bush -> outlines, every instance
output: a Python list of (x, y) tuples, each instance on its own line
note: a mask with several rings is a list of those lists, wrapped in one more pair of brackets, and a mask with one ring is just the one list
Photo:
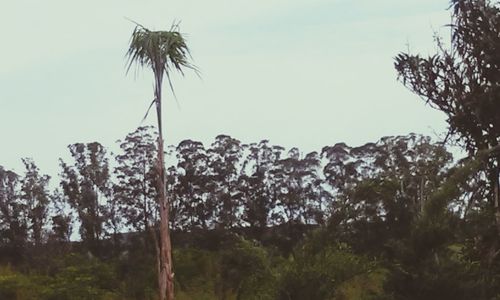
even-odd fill
[(237, 299), (275, 299), (275, 289), (276, 277), (272, 271), (268, 252), (264, 248), (257, 244), (239, 237), (236, 237), (234, 241), (222, 252), (220, 260), (220, 265), (219, 294), (225, 295), (228, 294), (234, 294)]
[(329, 244), (328, 240), (323, 239), (323, 232), (318, 231), (310, 238), (298, 246), (287, 262), (282, 265), (279, 272), (280, 276), (277, 299), (289, 300), (298, 299), (333, 299), (352, 300), (375, 299), (391, 299), (383, 292), (388, 272), (377, 263), (371, 261), (365, 257), (354, 254), (349, 247), (343, 244)]
[(0, 299), (14, 299), (18, 300), (39, 299), (45, 299), (50, 293), (50, 289), (46, 286), (50, 279), (46, 277), (38, 276), (29, 276), (13, 271), (10, 267), (0, 267)]

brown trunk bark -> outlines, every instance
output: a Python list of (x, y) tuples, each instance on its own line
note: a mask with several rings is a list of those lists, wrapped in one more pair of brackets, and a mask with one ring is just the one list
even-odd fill
[(499, 146), (498, 145), (494, 147), (491, 147), (488, 152), (489, 155), (492, 160), (489, 165), (489, 179), (491, 187), (492, 198), (492, 202), (494, 210), (496, 230), (497, 230), (497, 235), (500, 236), (500, 180), (500, 155), (498, 154), (498, 150)]
[(494, 171), (494, 175), (492, 176), (493, 192), (493, 197), (495, 212), (495, 218), (497, 230), (497, 235), (500, 235), (500, 207), (499, 180), (499, 171), (498, 166)]
[(500, 159), (499, 146), (496, 139), (492, 143), (494, 146), (490, 148), (489, 152), (492, 157), (493, 161), (492, 166), (491, 183), (492, 185), (493, 199), (495, 218), (496, 227), (497, 231), (497, 235), (500, 236)]
[(166, 193), (165, 173), (164, 152), (161, 111), (161, 87), (163, 74), (163, 70), (156, 70), (155, 75), (155, 93), (159, 134), (158, 141), (158, 169), (159, 173), (158, 180), (159, 199), (160, 221), (160, 232), (159, 247), (157, 248), (158, 271), (158, 281), (159, 286), (160, 300), (174, 300), (174, 287), (172, 267), (171, 245), (169, 225), (169, 202)]
[(490, 248), (487, 254), (487, 260), (488, 264), (492, 264), (500, 253), (499, 244), (500, 242), (498, 236), (500, 236), (500, 205), (499, 184), (500, 184), (499, 180), (500, 170), (494, 163), (489, 172), (489, 178), (491, 187), (492, 199), (492, 205), (493, 205), (497, 237), (497, 238), (490, 246)]
[[(171, 249), (171, 245), (169, 225), (169, 201), (167, 200), (165, 184), (163, 150), (159, 151), (159, 152), (160, 169), (161, 168), (160, 174), (160, 192), (159, 196), (160, 202), (160, 251), (159, 256), (160, 266), (159, 275), (160, 299), (174, 300), (174, 286), (172, 268)], [(160, 137), (159, 144), (159, 149), (163, 149), (163, 142)]]

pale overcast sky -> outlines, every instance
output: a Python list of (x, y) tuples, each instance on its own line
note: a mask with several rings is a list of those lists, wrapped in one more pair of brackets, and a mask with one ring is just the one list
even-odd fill
[[(165, 85), (164, 108), (166, 140), (169, 145), (190, 138), (210, 144), (216, 135), (223, 133), (247, 142), (269, 139), (274, 143), (288, 147), (296, 146), (305, 151), (320, 150), (322, 146), (343, 142), (354, 145), (377, 140), (383, 136), (416, 132), (434, 136), (445, 131), (444, 115), (427, 106), (397, 81), (392, 58), (409, 45), (411, 51), (426, 54), (434, 52), (433, 32), (440, 31), (445, 37), (448, 30), (442, 26), (450, 21), (447, 0), (271, 0), (265, 1), (231, 0), (195, 1), (125, 0), (49, 0), (39, 1), (15, 0), (0, 3), (0, 29), (2, 40), (0, 51), (0, 164), (23, 174), (21, 157), (33, 157), (43, 172), (55, 175), (59, 172), (58, 157), (68, 157), (67, 145), (72, 143), (98, 141), (111, 149), (116, 149), (116, 141), (138, 126), (152, 98), (152, 76), (149, 70), (140, 71), (135, 79), (133, 74), (125, 75), (125, 54), (134, 25), (124, 18), (130, 18), (152, 29), (168, 29), (174, 20), (181, 20), (181, 31), (185, 33), (196, 64), (201, 69), (201, 80), (189, 72), (186, 77), (174, 76), (174, 83), (180, 104), (180, 110)], [(145, 124), (155, 124), (154, 113)]]

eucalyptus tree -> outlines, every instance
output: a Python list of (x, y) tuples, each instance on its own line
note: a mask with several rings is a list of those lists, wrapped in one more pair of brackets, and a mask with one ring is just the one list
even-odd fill
[(41, 175), (39, 169), (32, 159), (22, 159), (26, 169), (25, 175), (21, 180), (21, 193), (20, 197), (26, 207), (29, 221), (29, 228), (31, 232), (31, 238), (35, 245), (36, 246), (41, 245), (43, 236), (43, 228), (46, 224), (48, 220), (48, 212), (50, 200), (50, 194), (48, 190), (48, 187), (50, 176), (46, 175)]
[(238, 225), (238, 221), (240, 218), (239, 209), (242, 195), (238, 188), (238, 180), (241, 170), (242, 147), (240, 141), (229, 136), (225, 135), (218, 135), (208, 151), (209, 163), (210, 170), (213, 177), (212, 182), (216, 183), (214, 190), (214, 196), (218, 199), (217, 210), (218, 223), (225, 228), (231, 228)]
[(199, 227), (206, 229), (212, 227), (216, 210), (216, 202), (215, 193), (217, 184), (214, 180), (210, 180), (209, 171), (209, 158), (206, 150), (201, 142), (189, 140), (185, 140), (180, 142), (176, 149), (177, 153), (177, 181), (173, 187), (173, 191), (176, 196), (176, 211), (178, 225), (185, 228)]
[(239, 189), (242, 194), (243, 212), (242, 218), (255, 232), (260, 234), (270, 224), (277, 224), (273, 221), (278, 214), (272, 215), (276, 208), (276, 190), (273, 186), (274, 184), (272, 172), (277, 166), (277, 162), (280, 158), (284, 150), (282, 146), (270, 145), (268, 140), (263, 140), (258, 143), (252, 143), (243, 147), (247, 150), (247, 155), (243, 158), (242, 173), (239, 179)]
[(25, 207), (19, 198), (19, 177), (15, 172), (7, 170), (0, 166), (0, 248), (1, 252), (0, 258), (7, 257), (18, 263), (23, 257), (28, 236), (28, 221)]
[[(352, 233), (358, 236), (356, 242), (364, 248), (370, 247), (374, 251), (386, 251), (392, 249), (391, 240), (406, 238), (417, 224), (422, 224), (427, 215), (434, 214), (445, 215), (449, 212), (446, 205), (437, 209), (439, 212), (429, 210), (433, 196), (448, 175), (452, 155), (441, 144), (432, 142), (429, 137), (413, 134), (404, 136), (384, 137), (374, 144), (370, 143), (351, 149), (350, 154), (358, 163), (359, 176), (355, 185), (345, 191), (345, 195), (349, 200), (351, 216), (353, 216), (351, 223)], [(447, 204), (457, 200), (449, 193), (446, 197)]]
[(156, 108), (159, 135), (158, 140), (158, 169), (159, 177), (158, 181), (160, 220), (160, 241), (157, 248), (158, 252), (158, 279), (160, 299), (173, 299), (174, 295), (174, 286), (172, 266), (170, 232), (169, 231), (169, 201), (166, 194), (166, 185), (164, 159), (164, 146), (162, 126), (162, 86), (164, 75), (167, 77), (172, 91), (173, 91), (170, 75), (172, 71), (177, 71), (183, 74), (184, 68), (191, 69), (197, 71), (196, 67), (189, 61), (190, 55), (189, 49), (183, 36), (178, 30), (178, 25), (174, 24), (169, 31), (152, 31), (140, 25), (138, 23), (133, 32), (129, 48), (127, 53), (128, 59), (128, 71), (134, 62), (139, 66), (143, 66), (150, 67), (153, 72), (154, 78), (154, 99), (151, 105), (155, 104)]
[(291, 148), (288, 153), (288, 157), (277, 161), (277, 165), (272, 172), (276, 186), (278, 203), (280, 209), (284, 214), (285, 222), (292, 224), (308, 224), (317, 220), (312, 220), (318, 209), (317, 205), (321, 192), (321, 178), (319, 177), (320, 161), (318, 153), (312, 152), (302, 157), (298, 148)]
[(81, 222), (80, 232), (82, 239), (93, 253), (99, 254), (100, 250), (100, 242), (105, 235), (106, 209), (106, 203), (110, 196), (111, 189), (110, 184), (109, 164), (107, 156), (106, 150), (100, 143), (95, 142), (86, 144), (78, 143), (68, 146), (75, 163), (71, 166), (61, 160), (60, 163), (62, 169), (61, 176), (61, 184), (63, 192), (67, 202), (76, 212)]
[(133, 132), (128, 134), (123, 141), (119, 141), (122, 152), (116, 156), (117, 167), (115, 169), (115, 174), (118, 182), (114, 186), (115, 197), (119, 200), (120, 205), (119, 209), (127, 225), (137, 230), (147, 232), (153, 228), (157, 221), (157, 208), (156, 201), (157, 195), (155, 184), (157, 175), (155, 165), (156, 154), (155, 135), (151, 131), (151, 127), (139, 127)]

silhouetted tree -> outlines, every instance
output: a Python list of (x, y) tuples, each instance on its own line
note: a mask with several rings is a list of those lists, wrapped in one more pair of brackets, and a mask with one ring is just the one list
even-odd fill
[(209, 158), (202, 143), (190, 140), (185, 140), (180, 142), (176, 149), (177, 153), (177, 182), (174, 188), (178, 210), (179, 224), (186, 228), (200, 227), (205, 229), (213, 227), (217, 201), (215, 195), (211, 192), (217, 183), (210, 181), (208, 168)]
[(217, 212), (218, 223), (224, 228), (231, 228), (239, 224), (240, 214), (238, 209), (240, 206), (241, 194), (238, 189), (238, 179), (241, 171), (240, 160), (242, 156), (242, 150), (240, 141), (229, 136), (225, 135), (220, 135), (215, 138), (215, 142), (213, 143), (208, 151), (210, 175), (211, 175), (211, 182), (215, 184), (211, 190), (212, 196), (216, 198)]
[(96, 142), (86, 144), (80, 143), (73, 144), (68, 147), (74, 160), (74, 165), (69, 165), (61, 160), (60, 162), (62, 170), (61, 177), (61, 185), (68, 204), (77, 212), (81, 224), (80, 229), (81, 238), (87, 245), (94, 254), (100, 254), (100, 241), (105, 236), (105, 232), (104, 228), (106, 220), (106, 203), (110, 196), (109, 167), (105, 148)]
[(320, 160), (318, 154), (314, 152), (308, 154), (302, 158), (298, 148), (292, 148), (288, 154), (288, 158), (279, 160), (276, 167), (272, 172), (277, 193), (278, 205), (285, 215), (285, 222), (300, 224), (306, 224), (310, 222), (316, 212), (318, 212), (315, 204), (319, 199), (321, 192), (320, 179), (319, 174)]
[(0, 244), (5, 255), (1, 255), (6, 257), (16, 263), (20, 262), (23, 258), (26, 249), (28, 236), (28, 219), (26, 207), (20, 200), (19, 193), (19, 176), (12, 171), (7, 170), (0, 166)]
[(265, 228), (269, 225), (279, 223), (278, 219), (276, 190), (273, 184), (272, 172), (281, 156), (284, 148), (280, 146), (270, 145), (268, 140), (263, 140), (258, 143), (253, 143), (245, 146), (248, 153), (244, 159), (242, 168), (243, 172), (239, 179), (239, 189), (242, 194), (244, 214), (243, 219), (260, 235)]
[[(438, 53), (427, 58), (403, 52), (396, 57), (395, 65), (399, 77), (408, 88), (421, 97), (432, 107), (446, 113), (449, 129), (449, 133), (460, 141), (471, 156), (484, 151), (490, 151), (487, 159), (485, 176), (488, 182), (489, 211), (484, 217), (492, 218), (491, 223), (496, 225), (497, 236), (494, 248), (498, 248), (500, 232), (500, 198), (499, 191), (500, 153), (499, 149), (500, 133), (500, 53), (500, 11), (498, 3), (485, 0), (453, 0), (451, 7), (453, 19), (450, 26), (452, 34), (450, 49), (438, 38)], [(476, 206), (483, 206), (480, 202)], [(500, 252), (495, 251), (495, 256)]]
[(32, 159), (22, 159), (26, 169), (25, 176), (20, 180), (21, 186), (21, 193), (20, 197), (27, 209), (27, 216), (29, 220), (29, 229), (31, 233), (31, 238), (36, 246), (40, 246), (44, 235), (44, 227), (48, 222), (48, 212), (50, 200), (50, 194), (48, 187), (50, 176), (46, 175), (41, 175), (38, 168)]
[[(405, 136), (385, 137), (376, 143), (371, 143), (350, 149), (348, 154), (351, 162), (356, 165), (351, 174), (357, 174), (352, 179), (351, 184), (343, 189), (339, 197), (343, 199), (342, 206), (345, 220), (343, 220), (344, 232), (352, 234), (349, 238), (353, 244), (360, 243), (355, 246), (374, 251), (383, 251), (391, 247), (389, 239), (402, 239), (409, 235), (413, 224), (417, 221), (426, 213), (424, 209), (430, 198), (437, 190), (447, 175), (448, 165), (451, 160), (451, 156), (442, 145), (431, 142), (429, 138), (413, 134)], [(447, 203), (455, 199), (451, 195)], [(443, 212), (447, 207), (438, 208)]]
[(126, 220), (126, 224), (137, 230), (147, 232), (150, 228), (154, 228), (158, 219), (158, 207), (156, 185), (157, 175), (155, 166), (157, 154), (154, 135), (151, 131), (151, 127), (139, 127), (133, 132), (127, 135), (120, 145), (122, 153), (116, 156), (117, 167), (115, 169), (115, 174), (118, 182), (114, 185), (115, 197), (119, 199), (121, 214)]

